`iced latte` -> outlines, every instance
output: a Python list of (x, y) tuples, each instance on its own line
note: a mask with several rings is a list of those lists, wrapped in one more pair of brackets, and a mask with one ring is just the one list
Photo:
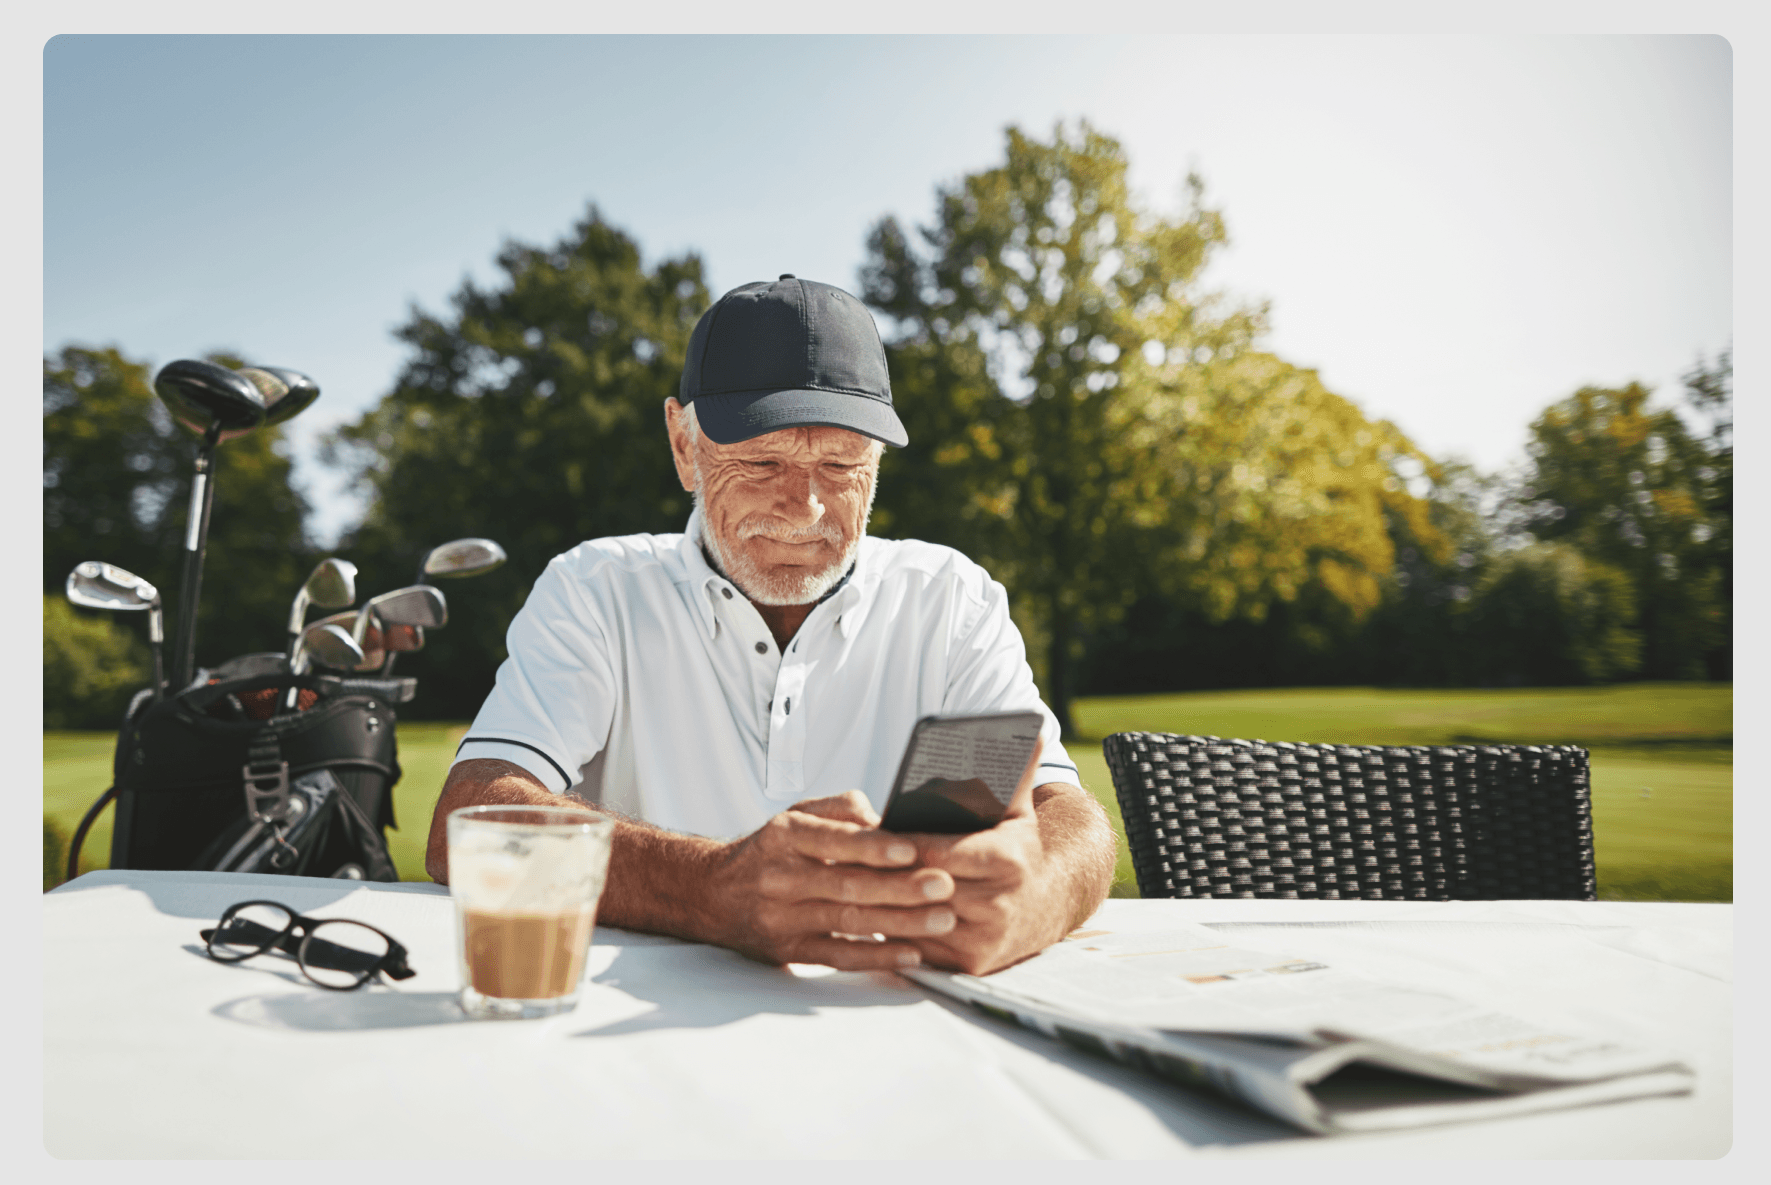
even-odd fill
[(550, 1015), (575, 1007), (590, 945), (597, 904), (607, 868), (613, 824), (609, 819), (577, 811), (544, 807), (480, 806), (451, 812), (448, 823), (450, 889), (456, 906), (464, 1011), (477, 1018), (520, 1018)]

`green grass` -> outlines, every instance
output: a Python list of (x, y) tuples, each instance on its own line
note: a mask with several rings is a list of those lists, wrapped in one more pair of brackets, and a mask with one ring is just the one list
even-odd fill
[[(1401, 744), (1496, 742), (1581, 744), (1592, 750), (1593, 804), (1600, 897), (1609, 899), (1731, 901), (1732, 690), (1729, 684), (1671, 683), (1576, 689), (1405, 691), (1357, 688), (1222, 692), (1083, 699), (1074, 706), (1079, 738), (1068, 745), (1086, 784), (1107, 809), (1119, 833), (1120, 853), (1114, 895), (1136, 896), (1135, 880), (1099, 739), (1115, 731), (1157, 731), (1290, 741)], [(394, 861), (404, 879), (424, 881), (423, 849), (436, 796), (465, 724), (401, 723), (398, 744), (403, 776), (394, 793), (398, 828), (388, 836)], [(69, 837), (89, 804), (109, 785), (112, 733), (45, 733), (44, 804), (46, 822)], [(84, 847), (82, 871), (107, 864), (111, 811), (107, 808)]]

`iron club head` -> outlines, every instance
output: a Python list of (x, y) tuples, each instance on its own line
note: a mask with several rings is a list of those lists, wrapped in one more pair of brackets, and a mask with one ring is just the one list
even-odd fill
[(302, 633), (291, 668), (297, 673), (304, 673), (316, 660), (322, 665), (339, 669), (353, 669), (366, 658), (364, 650), (353, 637), (337, 624), (324, 621), (315, 624)]
[(372, 616), (384, 625), (413, 625), (428, 628), (439, 628), (447, 624), (447, 602), (440, 590), (428, 585), (415, 585), (382, 594), (367, 601), (358, 611), (351, 635), (361, 643)]
[(163, 667), (163, 618), (161, 597), (154, 585), (121, 568), (100, 561), (86, 561), (77, 565), (67, 579), (66, 594), (72, 603), (88, 608), (115, 611), (148, 611), (149, 638), (153, 659), (153, 696), (160, 699), (164, 682)]
[(72, 603), (88, 608), (118, 611), (148, 610), (160, 604), (160, 594), (151, 583), (111, 564), (95, 561), (85, 561), (76, 566), (67, 579), (67, 596)]
[(430, 577), (461, 578), (476, 576), (492, 570), (504, 563), (507, 557), (501, 546), (490, 539), (478, 538), (463, 538), (439, 545), (426, 554), (420, 564), (418, 581)]
[(293, 603), (287, 629), (291, 656), (297, 639), (301, 632), (309, 604), (327, 608), (339, 608), (351, 605), (356, 597), (355, 583), (357, 568), (351, 561), (330, 557), (319, 563), (298, 591)]

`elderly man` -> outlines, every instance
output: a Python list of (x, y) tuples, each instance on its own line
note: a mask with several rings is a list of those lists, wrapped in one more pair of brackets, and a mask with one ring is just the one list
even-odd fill
[[(865, 536), (882, 447), (908, 443), (892, 404), (883, 349), (870, 313), (847, 292), (790, 276), (733, 289), (702, 317), (693, 332), (678, 398), (664, 408), (678, 476), (696, 503), (683, 534), (593, 539), (552, 560), (508, 631), (508, 656), (451, 769), (433, 817), (426, 868), (447, 883), (446, 815), (458, 807), (492, 803), (566, 806), (612, 814), (617, 828), (599, 921), (724, 946), (761, 960), (869, 969), (931, 964), (983, 974), (1054, 943), (1098, 907), (1111, 881), (1115, 842), (1103, 811), (1081, 787), (1033, 681), (1001, 584), (950, 548)], [(905, 743), (920, 716), (1034, 709), (1046, 717), (1031, 796), (992, 829), (967, 835), (891, 834), (876, 825)]]

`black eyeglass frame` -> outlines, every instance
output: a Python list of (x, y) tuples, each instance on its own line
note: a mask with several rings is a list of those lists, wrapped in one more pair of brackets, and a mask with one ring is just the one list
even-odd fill
[[(219, 962), (239, 963), (275, 948), (293, 956), (305, 978), (326, 990), (352, 991), (383, 973), (394, 979), (403, 980), (416, 974), (406, 963), (407, 949), (379, 928), (353, 919), (335, 918), (310, 918), (279, 902), (261, 899), (237, 902), (225, 909), (215, 927), (199, 931), (206, 944), (205, 954)], [(324, 956), (325, 952), (313, 947), (315, 931), (328, 922), (355, 925), (373, 932), (388, 943), (388, 951), (366, 967), (349, 966), (348, 962), (360, 960), (360, 955), (340, 966), (336, 961), (329, 969), (350, 972), (358, 977), (351, 985), (329, 984), (315, 977), (308, 969), (309, 954)], [(216, 951), (215, 940), (239, 912), (251, 906), (266, 906), (282, 910), (290, 916), (290, 922), (278, 933), (245, 918), (246, 923), (256, 927), (269, 937), (260, 941), (257, 949), (241, 954)], [(319, 946), (345, 950), (322, 938)], [(315, 965), (327, 968), (327, 962), (319, 961)]]

